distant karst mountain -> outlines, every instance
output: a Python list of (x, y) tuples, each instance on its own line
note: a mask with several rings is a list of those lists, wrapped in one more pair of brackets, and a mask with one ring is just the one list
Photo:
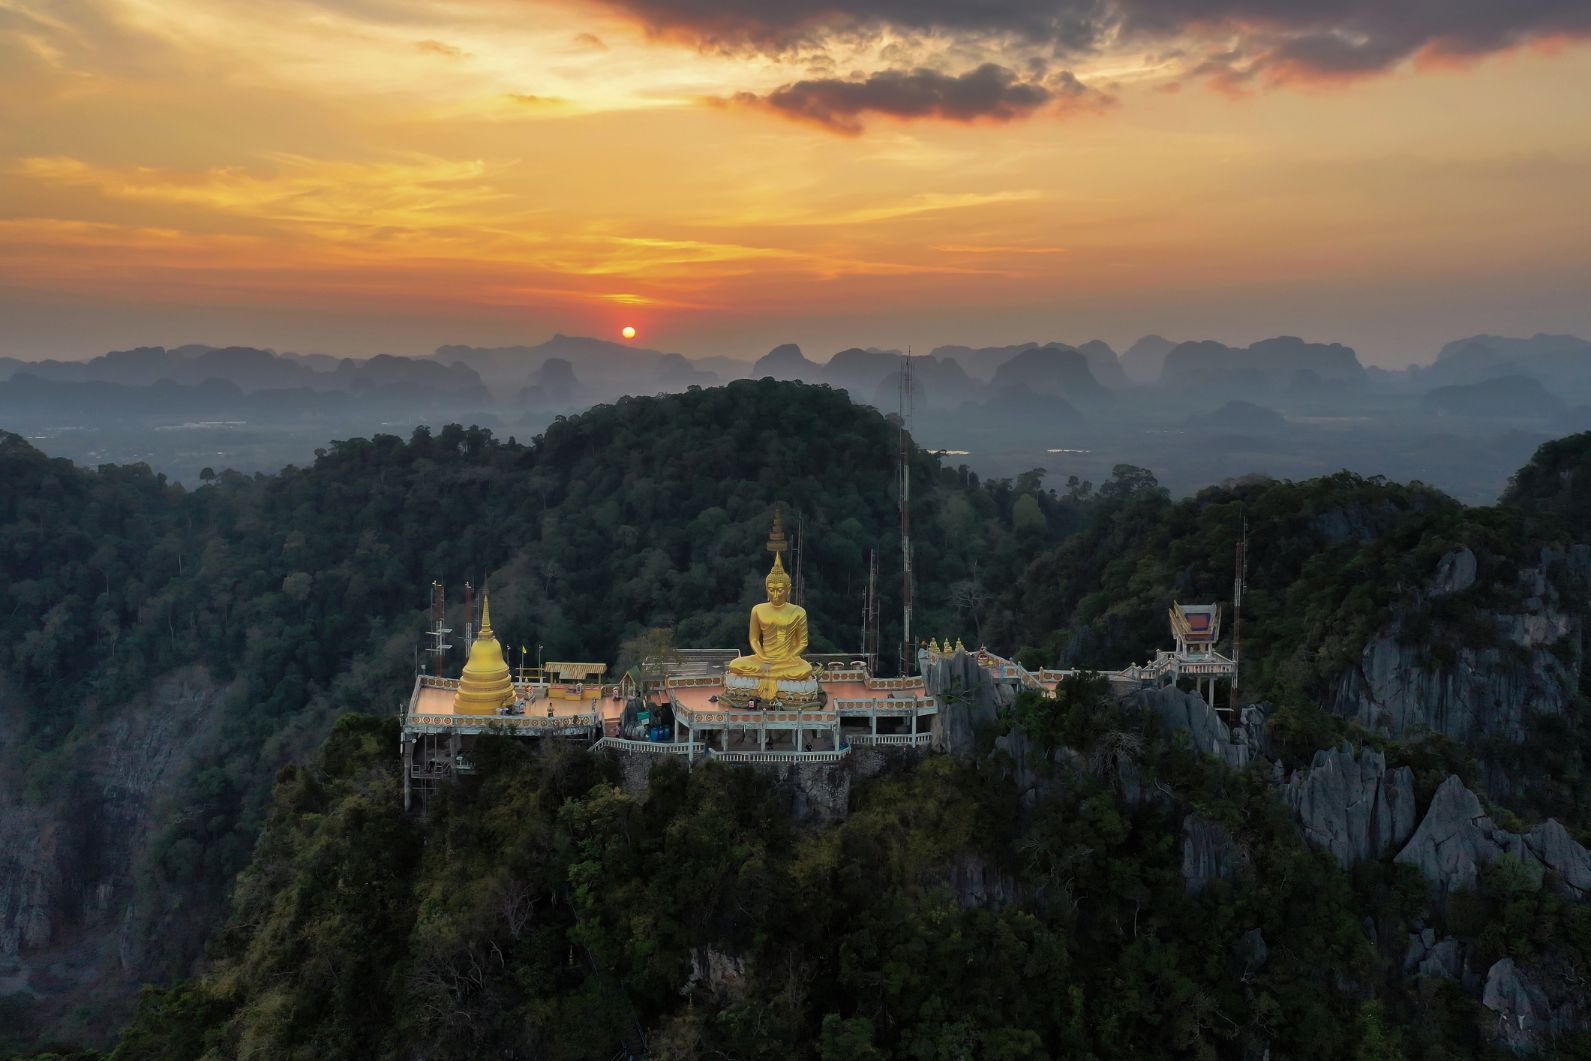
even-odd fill
[(1208, 413), (1190, 415), (1185, 423), (1189, 429), (1204, 432), (1224, 432), (1239, 431), (1253, 433), (1276, 432), (1286, 430), (1288, 426), (1286, 418), (1274, 410), (1257, 404), (1240, 400), (1233, 400)]
[(1179, 344), (1153, 334), (1139, 339), (1120, 358), (1125, 374), (1135, 382), (1150, 383), (1159, 381), (1167, 355)]
[(1472, 384), (1454, 385), (1435, 388), (1426, 394), (1422, 401), (1423, 407), (1428, 413), (1474, 417), (1527, 418), (1546, 419), (1563, 414), (1567, 408), (1566, 401), (1549, 392), (1538, 379), (1521, 375), (1507, 375)]
[(1064, 397), (1073, 403), (1105, 400), (1111, 393), (1102, 386), (1092, 373), (1086, 356), (1074, 348), (1057, 343), (1025, 350), (998, 368), (991, 381), (991, 387), (997, 390), (1020, 388), (1036, 394)]
[(1189, 390), (1212, 389), (1238, 394), (1264, 392), (1295, 385), (1300, 379), (1338, 384), (1363, 385), (1365, 372), (1352, 348), (1343, 345), (1311, 343), (1296, 337), (1284, 336), (1255, 342), (1246, 348), (1235, 348), (1212, 340), (1184, 342), (1166, 354), (1160, 381), (1162, 385)]

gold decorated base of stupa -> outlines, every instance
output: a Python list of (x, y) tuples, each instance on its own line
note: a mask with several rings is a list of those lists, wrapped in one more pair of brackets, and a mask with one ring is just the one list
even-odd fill
[(724, 675), (724, 691), (720, 698), (736, 708), (749, 708), (754, 701), (763, 709), (783, 708), (788, 709), (811, 707), (822, 704), (825, 698), (820, 684), (815, 678), (799, 679), (785, 679), (736, 674), (730, 671)]

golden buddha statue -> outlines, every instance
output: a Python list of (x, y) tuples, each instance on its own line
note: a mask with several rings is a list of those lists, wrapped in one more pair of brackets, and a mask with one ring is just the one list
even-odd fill
[(788, 601), (792, 583), (782, 564), (782, 558), (776, 553), (774, 564), (765, 581), (768, 600), (755, 606), (750, 615), (748, 639), (753, 654), (739, 657), (729, 663), (728, 668), (732, 673), (750, 676), (803, 680), (811, 677), (814, 668), (801, 657), (808, 645), (807, 619), (805, 609)]
[(763, 700), (797, 704), (812, 702), (820, 696), (812, 665), (801, 657), (809, 644), (806, 609), (789, 601), (792, 583), (782, 564), (782, 556), (776, 550), (774, 564), (765, 581), (768, 600), (752, 608), (749, 622), (748, 639), (752, 654), (739, 656), (727, 664), (726, 691), (732, 702), (745, 702), (754, 696)]

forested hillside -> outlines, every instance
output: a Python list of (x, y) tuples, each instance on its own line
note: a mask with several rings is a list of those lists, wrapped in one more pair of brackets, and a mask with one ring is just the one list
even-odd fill
[[(547, 657), (617, 659), (625, 642), (653, 628), (673, 628), (679, 645), (737, 645), (764, 567), (768, 516), (776, 504), (805, 528), (804, 578), (816, 649), (855, 649), (868, 548), (879, 547), (882, 571), (898, 570), (894, 428), (829, 388), (750, 381), (660, 399), (628, 399), (555, 424), (528, 445), (459, 427), (335, 443), (311, 467), (251, 478), (228, 473), (188, 492), (137, 466), (85, 470), (41, 455), (15, 434), (0, 436), (0, 564), (0, 716), (7, 728), (0, 834), (19, 840), (0, 853), (0, 944), (13, 967), (20, 1037), (45, 1029), (90, 1040), (113, 1029), (137, 984), (183, 974), (224, 912), (228, 882), (248, 858), (276, 770), (308, 755), (340, 713), (393, 710), (406, 694), (430, 582), (493, 579), (494, 614), (507, 644), (544, 644)], [(1037, 546), (1081, 523), (1083, 507), (1052, 496), (1032, 481), (983, 483), (917, 452), (919, 619), (931, 633), (972, 629), (993, 593)], [(898, 611), (898, 580), (882, 586), (886, 625)]]
[[(1572, 464), (1584, 441), (1549, 446), (1498, 508), (1464, 508), (1431, 489), (1339, 475), (1296, 484), (1243, 480), (1173, 503), (1145, 471), (1123, 466), (1106, 484), (985, 481), (916, 453), (913, 486), (919, 628), (1043, 663), (1115, 668), (1165, 645), (1169, 603), (1230, 597), (1235, 540), (1250, 536), (1243, 701), (1265, 703), (1242, 728), (1255, 753), (1221, 763), (1193, 750), (1162, 702), (1112, 707), (1085, 681), (1056, 701), (1022, 699), (980, 718), (978, 745), (923, 764), (875, 764), (838, 827), (796, 820), (771, 782), (733, 769), (654, 773), (646, 798), (617, 788), (605, 762), (501, 747), (424, 829), (400, 816), (390, 713), (406, 689), (429, 582), (492, 578), (494, 619), (508, 646), (545, 644), (547, 655), (620, 660), (629, 641), (662, 627), (681, 645), (735, 645), (760, 587), (768, 513), (776, 503), (805, 529), (803, 570), (816, 650), (855, 648), (867, 549), (898, 571), (892, 426), (829, 389), (765, 380), (597, 408), (524, 445), (467, 428), (336, 443), (310, 468), (177, 490), (140, 468), (77, 469), (0, 438), (0, 581), (12, 606), (0, 637), (0, 715), (8, 727), (0, 935), (16, 986), (5, 1002), (12, 1044), (110, 1042), (139, 983), (182, 984), (145, 998), (118, 1057), (608, 1056), (644, 1041), (656, 1056), (839, 1057), (1449, 1056), (1498, 1048), (1480, 985), (1505, 957), (1558, 970), (1591, 960), (1591, 923), (1548, 874), (1521, 878), (1504, 862), (1438, 894), (1387, 849), (1347, 861), (1310, 847), (1312, 819), (1278, 796), (1347, 740), (1353, 769), (1407, 770), (1409, 828), (1460, 778), (1516, 836), (1549, 815), (1583, 838), (1591, 824), (1582, 679), (1588, 561)], [(1421, 978), (1403, 968), (1412, 936), (1461, 952), (1462, 976)], [(898, 611), (895, 579), (885, 578), (884, 616)]]

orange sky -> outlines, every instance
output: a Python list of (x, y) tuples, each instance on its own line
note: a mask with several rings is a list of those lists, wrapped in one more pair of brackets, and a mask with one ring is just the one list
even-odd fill
[[(629, 322), (647, 346), (752, 358), (787, 340), (822, 358), (841, 346), (1105, 338), (1120, 346), (1147, 332), (1244, 342), (1282, 332), (1354, 343), (1370, 362), (1425, 361), (1444, 340), (1475, 332), (1591, 331), (1591, 49), (1540, 19), (1496, 45), (1458, 46), (1456, 31), (1359, 75), (1298, 67), (1271, 20), (1255, 16), (1109, 36), (1063, 53), (1052, 41), (955, 25), (819, 24), (770, 43), (763, 26), (726, 39), (641, 0), (603, 5), (484, 0), (0, 0), (0, 355), (79, 357), (133, 344), (243, 343), (339, 353), (423, 353), (440, 343), (538, 342), (552, 331), (613, 336)], [(783, 100), (812, 88), (856, 100), (882, 70), (937, 86), (992, 61), (1034, 94), (975, 116), (944, 103), (898, 118), (881, 109), (793, 113)], [(1246, 50), (1266, 64), (1211, 72), (1208, 56)], [(1380, 28), (1326, 27), (1355, 42)]]

